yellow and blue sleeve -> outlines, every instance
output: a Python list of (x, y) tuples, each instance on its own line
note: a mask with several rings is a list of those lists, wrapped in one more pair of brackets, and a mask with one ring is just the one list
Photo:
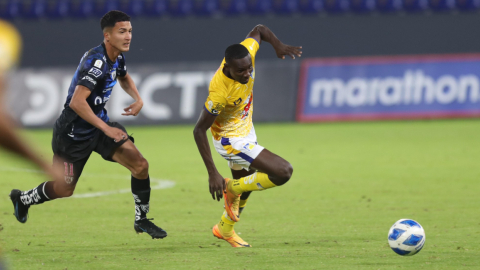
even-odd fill
[(204, 105), (205, 110), (211, 114), (214, 115), (219, 115), (223, 110), (227, 103), (227, 101), (224, 90), (217, 86), (219, 85), (215, 83), (216, 76), (214, 76), (210, 85), (209, 90), (209, 95)]
[(256, 54), (259, 49), (260, 46), (258, 41), (256, 39), (249, 37), (250, 38), (246, 38), (243, 42), (239, 43), (241, 44), (247, 48), (252, 58), (252, 60), (255, 58)]

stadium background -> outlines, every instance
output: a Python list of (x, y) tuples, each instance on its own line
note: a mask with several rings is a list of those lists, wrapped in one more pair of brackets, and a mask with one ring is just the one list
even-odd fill
[[(11, 80), (16, 90), (11, 90), (9, 98), (13, 114), (25, 126), (50, 127), (63, 106), (66, 88), (80, 58), (87, 49), (102, 41), (97, 19), (109, 9), (117, 8), (133, 14), (134, 37), (131, 50), (126, 56), (131, 74), (133, 75), (146, 102), (144, 110), (136, 120), (122, 118), (135, 124), (194, 123), (206, 96), (209, 78), (217, 68), (225, 47), (240, 41), (253, 26), (260, 23), (269, 26), (285, 43), (304, 46), (304, 57), (296, 61), (276, 61), (274, 52), (269, 48), (260, 49), (258, 61), (254, 121), (292, 121), (296, 119), (297, 108), (308, 102), (308, 98), (298, 103), (299, 79), (309, 69), (301, 69), (301, 63), (312, 58), (337, 57), (414, 55), (443, 54), (475, 53), (480, 37), (473, 34), (480, 20), (476, 11), (477, 1), (406, 1), (334, 0), (330, 1), (298, 0), (215, 1), (203, 0), (161, 1), (36, 1), (5, 1), (0, 10), (5, 18), (10, 18), (21, 32), (24, 40), (24, 52), (20, 68)], [(108, 106), (114, 121), (129, 100), (127, 96), (116, 92)], [(369, 67), (361, 66), (351, 77), (375, 77), (379, 74), (365, 75)], [(448, 64), (437, 76), (451, 74)], [(406, 106), (399, 113), (407, 113), (415, 108)], [(446, 105), (436, 111), (451, 112)], [(469, 108), (470, 114), (478, 115), (478, 111)], [(374, 59), (365, 58), (363, 62), (367, 64)], [(340, 70), (332, 76), (339, 76), (344, 70)], [(395, 74), (381, 74), (385, 78)], [(457, 104), (458, 109), (466, 104)], [(394, 65), (394, 60), (386, 63)], [(457, 78), (463, 74), (454, 74)]]
[[(51, 126), (61, 109), (72, 74), (85, 51), (101, 42), (99, 19), (107, 10), (117, 8), (131, 13), (134, 32), (131, 51), (126, 54), (128, 69), (137, 82), (145, 103), (142, 113), (135, 119), (121, 117), (119, 112), (130, 99), (121, 91), (115, 91), (108, 105), (109, 115), (127, 126), (137, 139), (136, 144), (150, 163), (152, 178), (173, 180), (174, 188), (152, 191), (151, 216), (170, 233), (161, 243), (133, 235), (130, 219), (133, 215), (131, 195), (114, 192), (129, 189), (128, 172), (93, 155), (76, 191), (78, 199), (59, 200), (33, 208), (28, 224), (20, 226), (11, 215), (11, 204), (6, 196), (0, 197), (0, 243), (10, 269), (208, 269), (223, 268), (272, 269), (475, 269), (479, 267), (480, 235), (476, 214), (478, 210), (478, 120), (474, 119), (348, 123), (300, 123), (296, 121), (324, 121), (323, 114), (336, 115), (333, 120), (351, 120), (352, 113), (361, 119), (373, 120), (398, 108), (396, 118), (407, 119), (414, 113), (419, 118), (478, 116), (478, 97), (475, 83), (464, 79), (478, 78), (478, 1), (426, 1), (422, 0), (378, 1), (352, 0), (294, 1), (145, 1), (147, 9), (142, 9), (139, 1), (33, 1), (0, 1), (0, 16), (12, 22), (21, 32), (24, 43), (22, 63), (11, 75), (7, 102), (14, 117), (27, 128), (24, 134), (47, 160), (51, 157)], [(284, 43), (303, 46), (303, 57), (294, 61), (276, 59), (270, 45), (263, 44), (257, 58), (254, 119), (261, 144), (289, 160), (295, 167), (294, 176), (286, 187), (253, 195), (248, 207), (236, 229), (255, 248), (232, 252), (224, 243), (213, 239), (210, 230), (222, 210), (221, 205), (211, 200), (206, 187), (206, 172), (190, 133), (206, 97), (209, 77), (217, 69), (226, 46), (240, 41), (258, 23), (267, 25)], [(325, 85), (318, 100), (309, 99), (315, 82), (339, 77), (344, 85), (358, 77), (367, 82), (375, 79), (402, 78), (408, 70), (421, 71), (423, 79), (430, 77), (437, 86), (443, 76), (449, 87), (432, 90), (422, 89), (419, 103), (356, 106), (361, 90), (350, 92), (352, 99), (336, 105), (336, 95), (328, 108)], [(421, 253), (407, 259), (394, 254), (385, 242), (388, 229), (399, 218), (411, 218), (420, 222), (426, 230), (427, 242)], [(0, 190), (31, 188), (45, 178), (23, 161), (2, 153)], [(230, 175), (224, 160), (214, 154), (214, 159), (222, 175)], [(111, 190), (113, 195), (87, 198), (81, 196)], [(385, 92), (384, 100), (397, 95), (393, 87)], [(301, 106), (312, 118), (299, 117)], [(463, 79), (471, 87), (459, 89)], [(136, 8), (134, 13), (130, 12), (132, 2)]]

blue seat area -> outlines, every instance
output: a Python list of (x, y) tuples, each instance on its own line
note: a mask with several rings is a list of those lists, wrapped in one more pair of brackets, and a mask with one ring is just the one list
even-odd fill
[(317, 14), (321, 12), (323, 10), (324, 6), (323, 0), (299, 0), (299, 10), (304, 14)]
[(455, 0), (428, 0), (428, 2), (429, 8), (435, 11), (448, 11), (454, 8), (455, 6)]
[(193, 0), (173, 0), (169, 2), (168, 10), (170, 15), (176, 17), (182, 17), (193, 14), (194, 9), (194, 5)]
[(72, 3), (72, 8), (71, 13), (74, 17), (81, 18), (88, 18), (93, 16), (94, 15), (95, 7), (95, 2), (92, 0), (84, 0)]
[(403, 4), (403, 9), (409, 12), (414, 12), (425, 11), (428, 7), (428, 0), (402, 0)]
[(360, 13), (362, 13), (369, 12), (374, 10), (376, 6), (375, 4), (375, 0), (350, 0), (350, 9), (355, 12)]
[(247, 3), (247, 8), (249, 13), (253, 15), (264, 15), (272, 11), (273, 5), (272, 0), (249, 0)]
[(276, 14), (290, 15), (298, 11), (299, 7), (299, 1), (295, 0), (274, 0), (273, 5), (273, 9)]
[(30, 2), (23, 2), (21, 7), (22, 13), (22, 17), (29, 19), (35, 19), (45, 17), (47, 14), (47, 4), (46, 0), (34, 0)]
[(225, 14), (228, 15), (233, 16), (245, 14), (247, 13), (247, 0), (222, 0), (220, 4), (220, 11)]
[(71, 16), (72, 2), (71, 0), (57, 0), (52, 3), (51, 2), (47, 8), (47, 16), (50, 18), (54, 18), (58, 19), (61, 18), (65, 18)]
[(10, 0), (3, 4), (5, 5), (0, 7), (0, 16), (3, 18), (11, 20), (17, 18), (21, 16), (22, 8), (21, 2), (18, 0)]
[(194, 9), (194, 13), (197, 15), (202, 16), (210, 16), (216, 14), (220, 11), (220, 0), (199, 0), (195, 1)]
[(340, 14), (348, 11), (350, 7), (350, 3), (349, 0), (324, 0), (324, 8), (328, 13), (335, 14)]
[(102, 1), (96, 1), (95, 10), (95, 14), (99, 17), (100, 17), (107, 13), (108, 11), (113, 10), (120, 10), (120, 4), (119, 0), (106, 0)]
[(120, 10), (124, 11), (125, 12), (131, 16), (140, 16), (145, 15), (146, 11), (146, 1), (144, 0), (138, 0), (134, 1), (129, 1), (123, 4)]
[(375, 2), (376, 10), (387, 13), (389, 12), (393, 12), (402, 10), (403, 7), (402, 0), (376, 0)]
[(168, 0), (154, 0), (145, 3), (145, 8), (146, 6), (145, 13), (146, 15), (154, 17), (160, 17), (165, 15), (168, 11)]
[(455, 0), (455, 7), (463, 11), (472, 11), (477, 10), (480, 6), (480, 0)]
[(59, 19), (71, 17), (80, 18), (100, 17), (111, 10), (121, 10), (134, 17), (148, 16), (153, 17), (180, 17), (193, 16), (206, 17), (220, 15), (229, 16), (247, 15), (254, 16), (264, 16), (268, 15), (287, 16), (296, 14), (307, 15), (314, 15), (322, 13), (334, 14), (355, 13), (368, 13), (372, 12), (391, 13), (402, 11), (411, 12), (423, 12), (427, 10), (438, 12), (449, 12), (456, 10), (468, 12), (480, 9), (480, 0), (4, 0), (0, 0), (0, 17), (12, 20), (17, 18), (30, 19), (38, 19), (42, 18), (53, 19)]

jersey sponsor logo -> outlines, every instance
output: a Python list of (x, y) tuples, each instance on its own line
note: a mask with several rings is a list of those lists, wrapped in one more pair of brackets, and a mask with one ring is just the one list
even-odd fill
[(97, 96), (94, 101), (94, 105), (100, 105), (107, 102), (109, 100), (110, 96), (106, 96), (102, 98), (104, 99), (101, 98), (103, 97)]
[(243, 101), (242, 98), (240, 98), (234, 102), (234, 105), (237, 106), (238, 105)]
[(112, 87), (108, 88), (107, 88), (103, 90), (103, 93), (105, 93), (112, 90)]
[(93, 67), (89, 70), (88, 74), (90, 74), (96, 77), (97, 78), (102, 75), (102, 71), (99, 69), (95, 67)]
[(89, 76), (85, 76), (81, 79), (84, 80), (88, 81), (94, 85), (98, 84), (97, 83), (96, 80), (95, 80)]
[(250, 109), (252, 104), (253, 98), (253, 92), (247, 99), (245, 102), (245, 104), (247, 104), (242, 112), (242, 116), (241, 119), (245, 119), (249, 114)]
[(98, 68), (102, 68), (103, 64), (104, 63), (100, 60), (96, 60), (94, 64), (94, 66)]

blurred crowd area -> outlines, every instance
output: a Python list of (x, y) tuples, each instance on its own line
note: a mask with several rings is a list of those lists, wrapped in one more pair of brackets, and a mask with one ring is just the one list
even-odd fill
[(162, 17), (185, 17), (189, 16), (218, 17), (251, 15), (255, 16), (270, 15), (278, 16), (332, 14), (357, 13), (361, 14), (376, 13), (382, 13), (393, 14), (397, 13), (446, 12), (474, 12), (480, 8), (480, 0), (1, 0), (0, 5), (0, 17), (7, 19), (51, 19), (74, 18), (82, 19), (101, 16), (110, 10), (121, 10), (133, 16)]

